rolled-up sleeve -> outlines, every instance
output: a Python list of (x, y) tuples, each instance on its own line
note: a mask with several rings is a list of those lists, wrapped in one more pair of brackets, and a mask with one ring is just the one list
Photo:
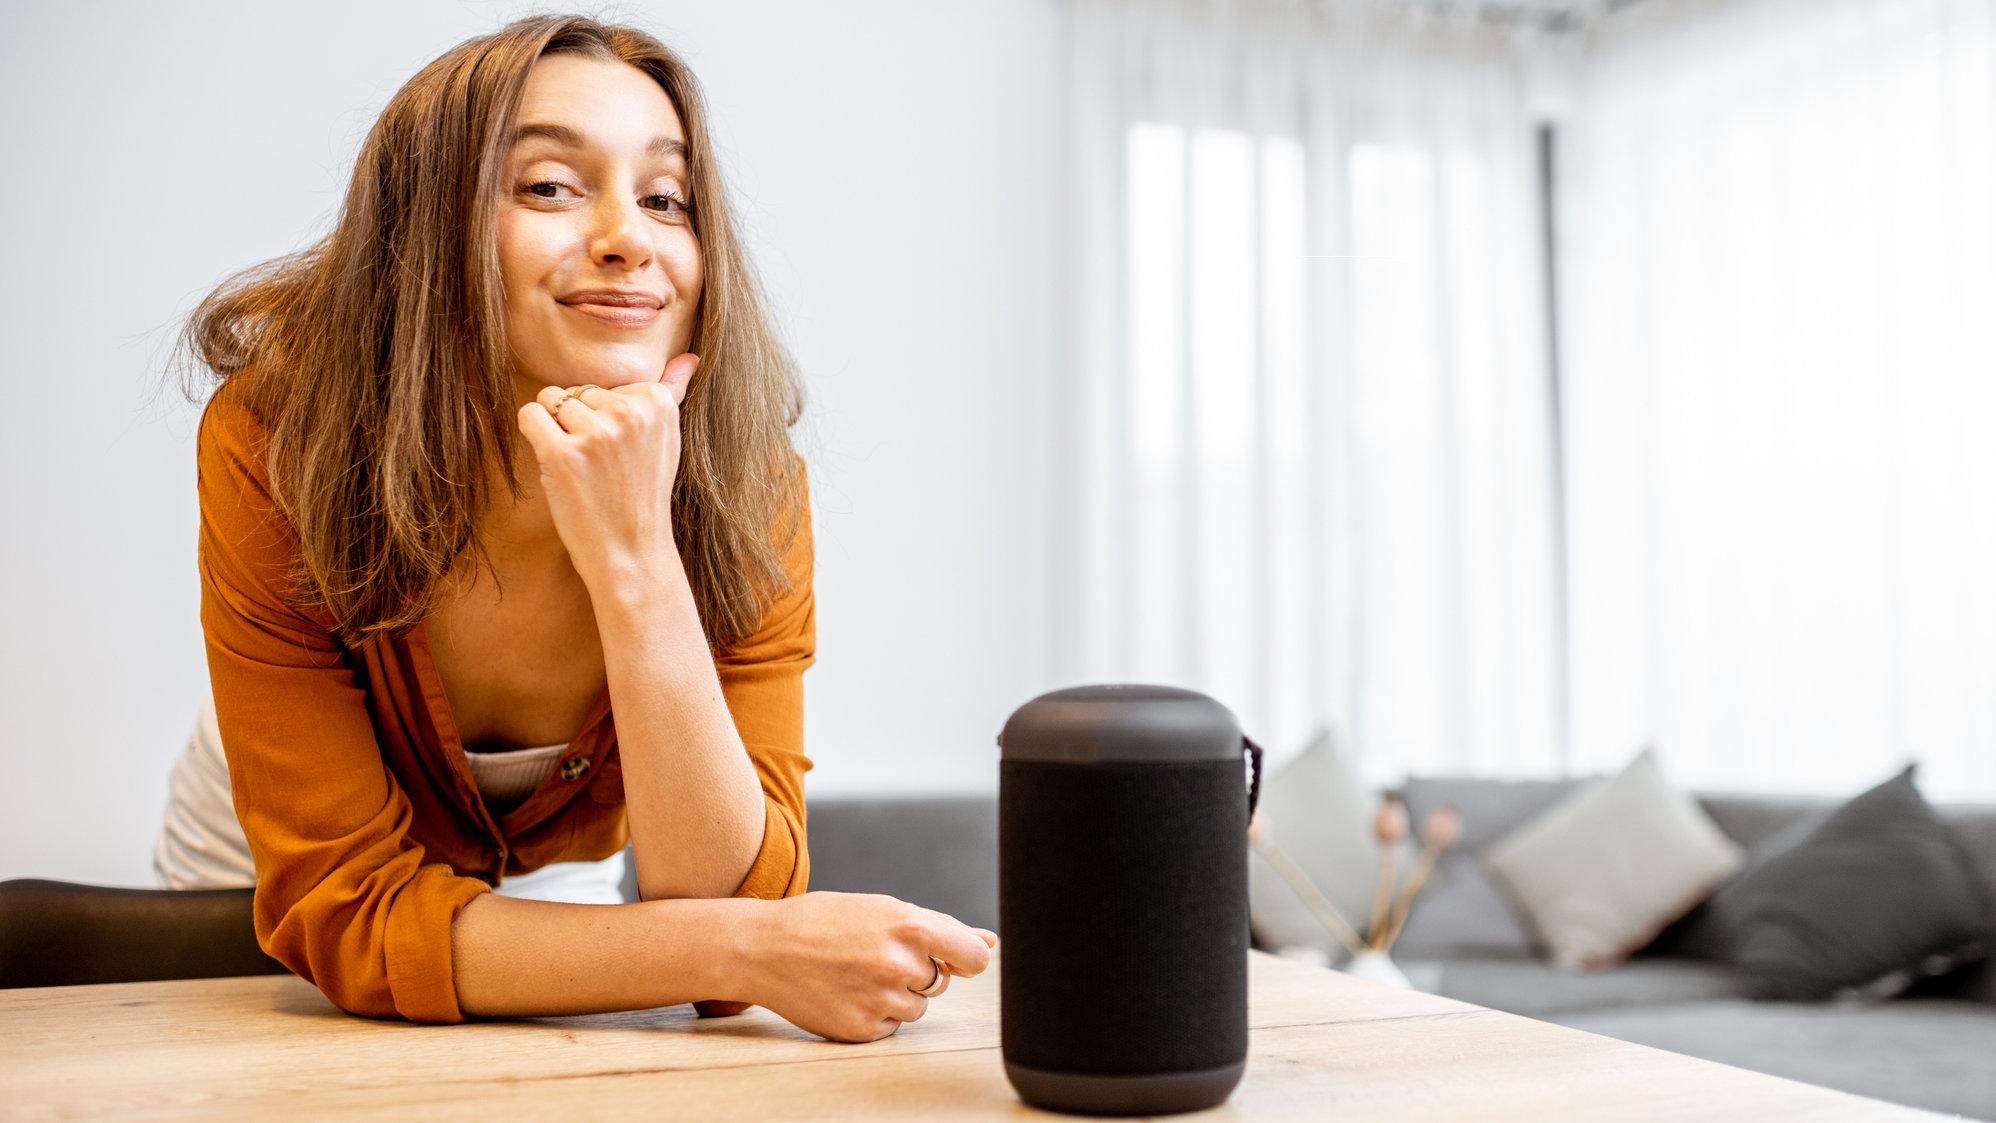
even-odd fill
[[(753, 632), (716, 652), (716, 665), (724, 698), (762, 785), (765, 803), (764, 837), (758, 853), (733, 896), (778, 899), (804, 893), (808, 888), (809, 869), (803, 775), (813, 766), (804, 749), (803, 673), (815, 662), (814, 547), (805, 461), (797, 457), (800, 503), (796, 533), (785, 550), (784, 567), (791, 587), (771, 601)], [(711, 1000), (694, 1003), (700, 1013), (711, 1016), (736, 1013), (747, 1007), (741, 1003)]]
[(201, 616), (218, 726), (228, 764), (232, 796), (255, 866), (254, 927), (261, 947), (350, 1013), (433, 1022), (462, 1021), (453, 978), (451, 927), (458, 910), (490, 886), (426, 856), (410, 835), (412, 806), (383, 761), (360, 676), (325, 619), (287, 605), (283, 594), (297, 550), (296, 536), (273, 502), (262, 457), (265, 434), (250, 412), (218, 394), (202, 413), (197, 439)]

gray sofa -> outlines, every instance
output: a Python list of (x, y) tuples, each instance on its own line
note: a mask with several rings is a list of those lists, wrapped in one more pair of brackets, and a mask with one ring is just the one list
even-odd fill
[[(1462, 1000), (1694, 1056), (1899, 1103), (1982, 1118), (1996, 1118), (1996, 962), (1921, 982), (1899, 998), (1868, 1004), (1758, 1002), (1745, 998), (1745, 980), (1727, 965), (1673, 953), (1675, 929), (1621, 967), (1595, 974), (1570, 974), (1536, 957), (1515, 913), (1494, 889), (1479, 861), (1481, 850), (1570, 790), (1571, 782), (1437, 778), (1410, 780), (1402, 791), (1416, 820), (1434, 806), (1451, 802), (1463, 812), (1466, 835), (1438, 878), (1433, 897), (1418, 903), (1394, 958), (1436, 992)], [(1842, 801), (1704, 793), (1699, 803), (1728, 835), (1748, 849), (1804, 817), (1828, 810)], [(1991, 886), (1996, 886), (1996, 805), (1938, 805), (1939, 810)]]
[[(1922, 985), (1906, 996), (1867, 1006), (1754, 1002), (1743, 997), (1740, 979), (1723, 964), (1647, 953), (1612, 971), (1576, 976), (1552, 968), (1520, 944), (1516, 915), (1492, 914), (1488, 887), (1476, 885), (1476, 852), (1567, 790), (1561, 783), (1439, 779), (1410, 781), (1405, 794), (1416, 814), (1435, 800), (1457, 803), (1468, 829), (1431, 902), (1416, 907), (1397, 955), (1416, 977), (1440, 975), (1432, 988), (1449, 997), (1738, 1066), (1919, 1107), (1996, 1119), (1996, 964)], [(878, 798), (814, 797), (809, 805), (813, 889), (886, 893), (952, 914), (973, 925), (996, 929), (996, 800), (988, 796)], [(1833, 801), (1710, 796), (1700, 800), (1727, 833), (1746, 847)], [(1942, 806), (1942, 811), (1996, 886), (1996, 807)]]

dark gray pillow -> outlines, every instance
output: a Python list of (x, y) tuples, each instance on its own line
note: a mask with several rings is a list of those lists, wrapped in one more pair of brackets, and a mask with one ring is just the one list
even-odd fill
[(1765, 884), (1756, 873), (1768, 861), (1795, 848), (1841, 808), (1841, 804), (1805, 812), (1792, 821), (1773, 830), (1749, 846), (1741, 868), (1698, 907), (1667, 928), (1641, 953), (1645, 955), (1675, 956), (1730, 963), (1736, 956), (1738, 939), (1750, 910), (1757, 906)]
[(1898, 774), (1828, 813), (1801, 822), (1754, 850), (1745, 869), (1724, 885), (1675, 938), (1688, 947), (1733, 962), (1749, 976), (1753, 997), (1780, 1000), (1818, 1000), (1843, 995), (1882, 997), (1896, 993), (1923, 975), (1940, 974), (1990, 953), (1992, 903), (1959, 842), (1914, 785), (1913, 764)]

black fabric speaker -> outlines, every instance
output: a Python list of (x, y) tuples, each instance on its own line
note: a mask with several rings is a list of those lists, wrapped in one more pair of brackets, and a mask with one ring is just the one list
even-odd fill
[(1259, 754), (1228, 709), (1204, 694), (1171, 687), (1118, 684), (1075, 687), (1042, 695), (1016, 710), (1000, 735), (999, 847), (1002, 1045), (1008, 1078), (1026, 1103), (1051, 1110), (1103, 1115), (1161, 1114), (1202, 1109), (1224, 1101), (1242, 1077), (1247, 1050), (1247, 824), (1255, 794), (1243, 775), (1243, 750), (1253, 755), (1258, 790)]

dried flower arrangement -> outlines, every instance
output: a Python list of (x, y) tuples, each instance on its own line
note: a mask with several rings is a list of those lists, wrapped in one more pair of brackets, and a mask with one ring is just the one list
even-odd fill
[(1393, 796), (1383, 801), (1374, 821), (1374, 835), (1379, 845), (1380, 864), (1371, 914), (1364, 936), (1359, 933), (1278, 845), (1259, 812), (1248, 825), (1251, 848), (1263, 856), (1318, 919), (1354, 957), (1387, 953), (1403, 931), (1414, 901), (1431, 876), (1441, 853), (1460, 839), (1462, 824), (1457, 808), (1448, 804), (1430, 813), (1421, 827), (1422, 854), (1404, 885), (1396, 885), (1396, 849), (1407, 838), (1412, 824), (1404, 802)]

